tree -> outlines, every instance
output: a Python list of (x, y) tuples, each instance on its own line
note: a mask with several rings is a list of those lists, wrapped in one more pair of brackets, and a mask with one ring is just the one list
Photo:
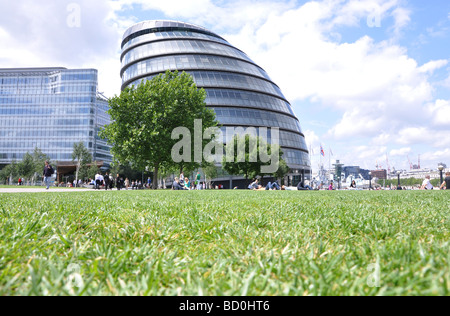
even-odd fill
[[(154, 179), (158, 179), (158, 175), (161, 168), (168, 169), (177, 164), (172, 160), (172, 150), (179, 141), (172, 139), (172, 132), (179, 127), (184, 127), (193, 132), (196, 118), (202, 120), (202, 132), (208, 128), (217, 125), (214, 111), (205, 106), (206, 93), (203, 89), (199, 90), (195, 84), (192, 76), (182, 73), (168, 71), (164, 74), (158, 75), (151, 80), (144, 82), (137, 86), (125, 88), (120, 95), (110, 99), (109, 104), (110, 108), (109, 113), (112, 123), (106, 126), (101, 133), (102, 137), (107, 139), (112, 146), (112, 152), (116, 159), (122, 164), (129, 162), (135, 169), (144, 170), (148, 167), (154, 170)], [(153, 188), (157, 190), (157, 181), (153, 181)], [(194, 153), (194, 148), (191, 148), (190, 154)], [(192, 161), (186, 163), (199, 164)]]
[(81, 169), (87, 169), (87, 164), (91, 163), (92, 161), (92, 156), (88, 149), (85, 146), (83, 142), (78, 142), (80, 143), (75, 143), (73, 146), (72, 161), (77, 163), (75, 181), (76, 179), (76, 183), (78, 183), (78, 178), (80, 170)]
[(0, 172), (0, 176), (1, 178), (6, 180), (7, 183), (11, 184), (12, 181), (16, 181), (14, 180), (19, 177), (19, 167), (17, 162), (15, 161), (14, 161), (9, 165), (8, 165), (1, 170)]
[[(261, 153), (264, 153), (272, 159), (274, 158), (272, 153), (275, 155), (278, 151), (278, 156), (275, 158), (280, 162), (285, 162), (282, 158), (283, 153), (278, 145), (272, 145), (265, 142), (263, 138), (249, 135), (242, 136), (236, 135), (226, 147), (227, 155), (224, 156), (222, 163), (223, 169), (231, 175), (241, 175), (245, 177), (248, 185), (249, 178), (253, 178), (259, 175), (262, 176), (270, 175), (271, 176), (277, 173), (283, 164), (278, 164), (275, 171), (269, 173), (265, 172), (263, 168), (271, 165), (272, 161), (266, 162), (261, 159)], [(228, 152), (232, 149), (232, 153)]]
[[(284, 179), (286, 176), (290, 171), (290, 167), (289, 167), (284, 159), (280, 159), (279, 167), (277, 171), (273, 175), (274, 178), (277, 179)], [(283, 180), (282, 180), (281, 184), (283, 184)]]
[[(51, 163), (50, 157), (48, 155), (44, 154), (40, 148), (36, 147), (33, 152), (33, 155), (32, 153), (34, 168), (33, 166), (34, 171), (34, 175), (38, 177), (42, 175), (43, 169), (45, 164), (45, 160)], [(32, 179), (36, 180), (34, 177)]]
[(217, 166), (213, 163), (209, 163), (205, 162), (202, 166), (202, 169), (205, 174), (205, 181), (207, 178), (207, 184), (208, 188), (212, 188), (213, 182), (212, 184), (212, 179), (217, 178), (218, 174), (218, 170)]
[(30, 153), (26, 153), (23, 158), (21, 162), (18, 164), (18, 168), (19, 176), (23, 177), (27, 180), (31, 180), (34, 176), (35, 170), (35, 165), (33, 157)]
[(91, 179), (95, 179), (95, 175), (100, 172), (97, 161), (92, 162), (89, 167), (88, 165), (85, 172), (85, 175), (86, 177)]
[(7, 178), (12, 178), (15, 182), (16, 178), (23, 177), (27, 180), (31, 180), (32, 184), (36, 181), (36, 176), (42, 175), (42, 173), (45, 161), (49, 161), (50, 163), (50, 158), (42, 152), (40, 148), (35, 148), (32, 154), (26, 153), (20, 162), (14, 162), (10, 165), (4, 168), (1, 173), (2, 178), (6, 175)]

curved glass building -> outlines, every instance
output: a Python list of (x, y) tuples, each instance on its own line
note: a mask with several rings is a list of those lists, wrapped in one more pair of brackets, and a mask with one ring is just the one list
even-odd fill
[(198, 87), (205, 89), (207, 96), (207, 106), (215, 109), (217, 120), (225, 127), (278, 127), (280, 131), (280, 144), (284, 153), (284, 158), (295, 174), (309, 174), (310, 170), (309, 154), (299, 121), (279, 87), (271, 80), (267, 73), (243, 52), (218, 35), (202, 27), (181, 22), (167, 21), (145, 21), (130, 27), (123, 36), (121, 62), (122, 91), (127, 86), (136, 85), (168, 70), (184, 71), (192, 75)]

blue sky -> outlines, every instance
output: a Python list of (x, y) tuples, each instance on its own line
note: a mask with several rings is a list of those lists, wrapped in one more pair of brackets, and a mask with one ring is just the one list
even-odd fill
[(120, 93), (120, 41), (125, 30), (134, 23), (152, 19), (166, 19), (183, 21), (201, 25), (214, 31), (245, 52), (268, 73), (280, 87), (293, 106), (313, 153), (312, 164), (316, 169), (321, 161), (319, 153), (321, 144), (326, 152), (325, 162), (338, 159), (346, 165), (357, 165), (374, 170), (377, 163), (385, 168), (388, 160), (391, 168), (409, 169), (408, 157), (416, 164), (420, 154), (422, 167), (435, 169), (440, 161), (450, 165), (450, 0), (344, 0), (282, 1), (168, 0), (164, 1), (132, 0), (45, 0), (41, 1), (23, 0), (14, 1), (0, 0), (0, 68), (19, 67), (62, 66), (70, 68), (91, 67), (100, 71), (100, 90), (109, 96)]

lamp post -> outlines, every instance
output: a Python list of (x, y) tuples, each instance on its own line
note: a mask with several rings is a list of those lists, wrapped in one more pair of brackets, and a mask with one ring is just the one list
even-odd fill
[(371, 186), (372, 176), (372, 172), (369, 172), (369, 182), (370, 180), (369, 185), (369, 190), (372, 190), (372, 184)]
[(439, 164), (438, 169), (440, 172), (440, 185), (444, 184), (443, 183), (443, 174), (444, 166), (440, 165)]

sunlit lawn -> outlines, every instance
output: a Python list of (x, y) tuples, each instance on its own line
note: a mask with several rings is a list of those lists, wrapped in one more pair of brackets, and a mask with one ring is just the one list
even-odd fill
[(249, 295), (255, 296), (346, 295), (447, 295), (450, 282), (449, 219), (450, 194), (445, 191), (312, 192), (278, 191), (257, 192), (249, 191), (125, 191), (94, 192), (89, 191), (77, 193), (34, 193), (0, 194), (0, 295), (191, 295), (226, 296)]

